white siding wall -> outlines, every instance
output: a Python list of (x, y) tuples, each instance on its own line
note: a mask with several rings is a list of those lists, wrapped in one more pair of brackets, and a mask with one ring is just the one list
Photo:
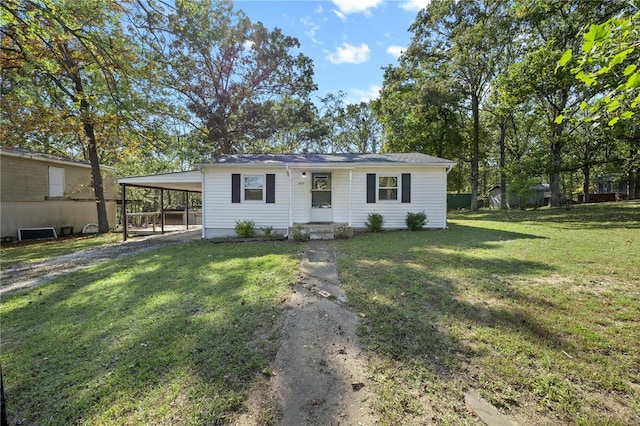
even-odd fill
[[(424, 211), (427, 215), (427, 228), (446, 228), (446, 171), (442, 167), (424, 168), (407, 167), (390, 170), (380, 169), (366, 169), (358, 168), (353, 174), (352, 226), (356, 228), (364, 228), (368, 213), (373, 211), (382, 214), (385, 220), (385, 229), (406, 228), (405, 219), (407, 212), (419, 212)], [(391, 174), (411, 173), (411, 203), (401, 203), (401, 188), (398, 188), (398, 201), (379, 201), (367, 204), (366, 199), (366, 173)]]
[(349, 184), (349, 171), (337, 171), (332, 174), (333, 180), (333, 194), (332, 192), (334, 222), (341, 223), (348, 223), (349, 219), (349, 207), (350, 203)]
[[(254, 220), (257, 229), (268, 226), (274, 227), (274, 231), (285, 232), (288, 227), (288, 211), (289, 187), (288, 178), (284, 169), (262, 168), (240, 169), (225, 168), (205, 170), (203, 189), (203, 233), (205, 238), (220, 236), (235, 236), (234, 228), (237, 220)], [(264, 201), (244, 201), (242, 198), (240, 203), (231, 203), (232, 186), (232, 173), (239, 173), (243, 175), (257, 175), (271, 173), (275, 174), (275, 203), (269, 205)]]
[[(307, 223), (309, 220), (309, 213), (311, 201), (310, 187), (311, 183), (311, 172), (308, 170), (293, 169), (290, 171), (292, 179), (291, 183), (292, 187), (292, 209), (293, 213), (292, 218), (293, 223)], [(302, 172), (306, 172), (306, 178), (301, 178)]]
[[(405, 219), (407, 212), (426, 212), (428, 220), (426, 228), (446, 228), (446, 170), (442, 167), (400, 167), (391, 169), (379, 168), (358, 168), (352, 171), (351, 194), (349, 186), (349, 170), (332, 170), (332, 190), (333, 222), (348, 223), (350, 206), (352, 227), (364, 228), (368, 213), (374, 211), (383, 215), (385, 219), (385, 227), (389, 229), (406, 228)], [(234, 228), (237, 220), (254, 220), (257, 228), (269, 226), (280, 232), (286, 232), (289, 224), (289, 178), (283, 166), (283, 169), (265, 168), (236, 169), (232, 168), (209, 169), (205, 171), (203, 186), (203, 217), (204, 237), (227, 236), (235, 235)], [(275, 204), (268, 204), (263, 201), (231, 203), (231, 173), (252, 174), (275, 173)], [(398, 201), (379, 201), (375, 203), (366, 204), (366, 173), (385, 174), (411, 173), (411, 203), (401, 203), (401, 188), (399, 180)], [(292, 223), (305, 223), (309, 222), (310, 200), (310, 183), (312, 170), (292, 169), (291, 174)], [(302, 178), (302, 171), (306, 172), (306, 178)]]

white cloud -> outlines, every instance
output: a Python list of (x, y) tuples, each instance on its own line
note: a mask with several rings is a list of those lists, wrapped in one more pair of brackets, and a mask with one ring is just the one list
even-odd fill
[(333, 3), (337, 6), (339, 10), (343, 15), (347, 15), (353, 13), (362, 13), (369, 17), (370, 13), (370, 9), (378, 7), (382, 2), (384, 0), (333, 0)]
[(354, 46), (345, 42), (341, 47), (337, 47), (335, 52), (331, 52), (327, 53), (326, 58), (331, 62), (335, 64), (347, 63), (358, 64), (368, 61), (370, 53), (370, 49), (366, 43), (361, 43), (360, 46)]
[(342, 21), (345, 21), (346, 19), (346, 15), (339, 11), (335, 9), (330, 10)]
[(320, 29), (320, 26), (312, 21), (311, 19), (307, 18), (301, 18), (300, 21), (304, 26), (305, 28), (305, 33), (314, 43), (319, 44), (323, 44), (321, 41), (316, 38), (316, 31)]
[(405, 47), (396, 45), (390, 45), (386, 50), (387, 53), (392, 56), (396, 58), (396, 59), (400, 57), (400, 56), (406, 49)]
[(361, 89), (353, 88), (348, 90), (344, 100), (345, 104), (357, 104), (361, 102), (368, 102), (378, 98), (381, 87), (377, 85), (372, 85), (365, 89)]
[(427, 6), (431, 3), (431, 0), (407, 0), (401, 4), (400, 7), (405, 10), (413, 12), (417, 12), (421, 10)]

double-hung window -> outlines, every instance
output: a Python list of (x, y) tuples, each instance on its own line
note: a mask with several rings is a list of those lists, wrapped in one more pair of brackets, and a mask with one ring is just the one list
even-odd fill
[(244, 201), (264, 201), (264, 175), (244, 175), (244, 186), (243, 190), (244, 194)]
[(49, 166), (49, 197), (54, 198), (64, 197), (65, 181), (65, 169), (59, 167)]
[(378, 175), (378, 201), (394, 201), (398, 200), (398, 175)]

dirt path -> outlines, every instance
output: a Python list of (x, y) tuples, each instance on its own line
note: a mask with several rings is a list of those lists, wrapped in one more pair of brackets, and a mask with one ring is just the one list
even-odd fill
[[(302, 275), (288, 303), (288, 309), (279, 350), (272, 366), (273, 375), (270, 381), (269, 398), (276, 407), (276, 415), (280, 425), (376, 425), (376, 418), (371, 407), (374, 397), (365, 369), (366, 361), (358, 342), (357, 331), (358, 317), (346, 306), (347, 299), (339, 283), (335, 262), (335, 254), (329, 241), (311, 241), (300, 265)], [(238, 425), (253, 425), (258, 423), (252, 420), (254, 413), (250, 412), (240, 418)], [(249, 407), (260, 405), (250, 401)]]
[(160, 247), (201, 238), (201, 229), (194, 230), (173, 232), (168, 234), (132, 238), (126, 241), (83, 250), (69, 254), (50, 258), (46, 260), (11, 266), (2, 269), (0, 277), (0, 296), (44, 284), (76, 271), (101, 264), (110, 260), (118, 259)]

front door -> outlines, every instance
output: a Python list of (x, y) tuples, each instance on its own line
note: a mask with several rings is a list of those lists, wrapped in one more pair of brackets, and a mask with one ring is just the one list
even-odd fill
[(332, 190), (331, 173), (312, 173), (311, 186), (311, 201), (310, 222), (333, 222), (332, 199)]

